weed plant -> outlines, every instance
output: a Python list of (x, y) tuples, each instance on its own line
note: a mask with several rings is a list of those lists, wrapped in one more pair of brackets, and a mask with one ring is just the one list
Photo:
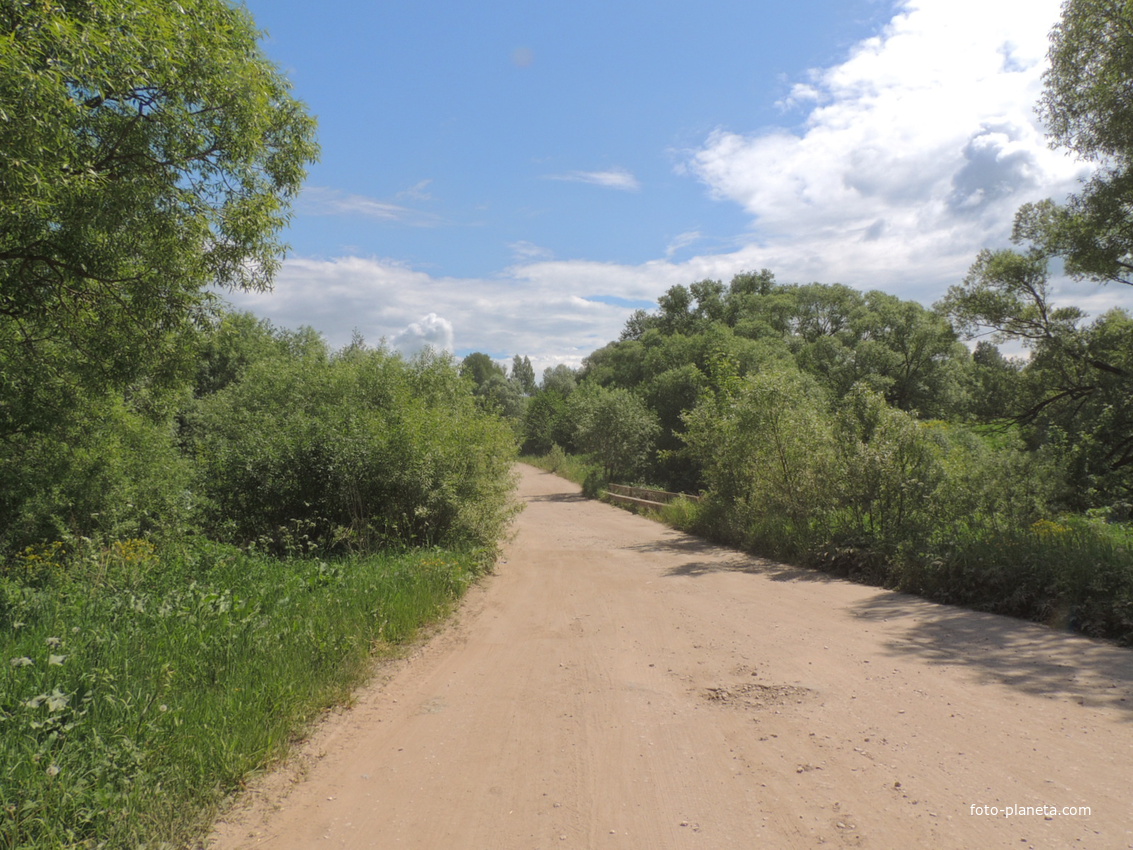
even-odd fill
[(9, 561), (0, 579), (0, 848), (149, 848), (182, 846), (206, 829), (217, 804), (253, 771), (275, 760), (318, 710), (343, 699), (368, 672), (375, 649), (406, 641), (420, 625), (438, 617), (460, 596), (485, 561), (477, 553), (428, 550), (327, 560), (309, 557), (284, 560), (198, 540), (176, 552), (160, 552), (145, 540), (127, 540), (105, 546), (87, 541), (31, 547)]

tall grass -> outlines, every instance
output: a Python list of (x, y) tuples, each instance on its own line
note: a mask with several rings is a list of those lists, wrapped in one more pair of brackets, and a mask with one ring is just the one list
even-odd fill
[(162, 553), (138, 539), (107, 546), (58, 544), (25, 550), (0, 577), (0, 848), (148, 848), (180, 846), (207, 827), (216, 804), (252, 771), (275, 759), (316, 711), (345, 697), (368, 672), (375, 648), (399, 643), (443, 612), (463, 592), (484, 562), (474, 553), (428, 550), (335, 559), (278, 559), (199, 541), (177, 553)]
[(1133, 646), (1133, 542), (1126, 527), (1074, 517), (1058, 521), (1042, 519), (1028, 527), (992, 534), (967, 533), (931, 556), (909, 557), (890, 563), (887, 577), (892, 585), (936, 600), (1038, 621)]

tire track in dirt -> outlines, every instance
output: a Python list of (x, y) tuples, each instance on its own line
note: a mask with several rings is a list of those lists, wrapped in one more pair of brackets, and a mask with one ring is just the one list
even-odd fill
[[(385, 670), (352, 706), (323, 723), (290, 766), (267, 778), (218, 824), (208, 846), (221, 850), (256, 848), (612, 848), (1133, 848), (1133, 652), (1029, 624), (935, 604), (841, 581), (714, 547), (612, 507), (583, 499), (574, 484), (522, 466), (520, 496), (528, 503), (496, 574), (472, 591), (456, 619), (408, 659)], [(1089, 816), (1002, 815), (1010, 805), (1092, 808)], [(998, 806), (1001, 816), (972, 815), (972, 806)]]

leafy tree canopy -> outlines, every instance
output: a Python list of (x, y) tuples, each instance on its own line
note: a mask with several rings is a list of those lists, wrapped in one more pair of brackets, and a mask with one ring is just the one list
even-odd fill
[(482, 352), (475, 352), (468, 355), (462, 360), (459, 368), (460, 374), (471, 379), (477, 388), (481, 387), (493, 377), (505, 378), (505, 370), (494, 361), (490, 356)]
[(575, 370), (564, 364), (559, 364), (553, 367), (545, 367), (542, 378), (542, 386), (544, 390), (557, 392), (564, 397), (570, 396), (577, 384), (577, 374)]
[[(791, 359), (840, 395), (860, 380), (884, 394), (890, 404), (928, 416), (956, 411), (959, 374), (970, 359), (945, 317), (918, 304), (876, 291), (864, 294), (842, 284), (777, 284), (769, 271), (738, 274), (727, 287), (716, 281), (701, 281), (688, 286), (675, 286), (658, 299), (659, 309), (653, 313), (638, 311), (631, 316), (619, 340), (589, 355), (584, 362), (584, 376), (605, 386), (635, 388), (648, 384), (666, 371), (692, 364), (707, 376), (711, 361), (725, 352), (745, 374), (773, 360)], [(673, 416), (662, 414), (662, 420), (671, 427)]]
[(656, 415), (634, 393), (620, 388), (608, 389), (590, 383), (572, 394), (567, 404), (576, 429), (575, 440), (581, 450), (590, 454), (602, 465), (606, 479), (627, 480), (644, 468), (654, 448), (654, 441), (659, 431)]
[[(1025, 426), (1032, 445), (1050, 443), (1069, 464), (1074, 498), (1082, 505), (1128, 495), (1133, 489), (1133, 356), (1130, 315), (1115, 309), (1089, 323), (1085, 313), (1077, 307), (1054, 307), (1050, 302), (1046, 257), (1037, 249), (1025, 255), (1011, 250), (982, 251), (962, 284), (952, 287), (940, 306), (970, 338), (989, 330), (996, 338), (1020, 340), (1033, 352), (1030, 360), (1020, 373), (1023, 381), (1019, 394), (1008, 393), (1011, 418)], [(983, 379), (995, 374), (997, 381), (1008, 374), (1001, 368), (988, 373), (986, 356), (982, 358)]]
[(522, 394), (526, 396), (533, 395), (536, 390), (535, 371), (528, 357), (516, 354), (513, 359), (510, 379), (515, 383)]
[(154, 364), (177, 354), (167, 343), (209, 304), (208, 285), (247, 289), (267, 288), (284, 249), (278, 238), (308, 165), (317, 155), (314, 120), (291, 95), (286, 79), (259, 49), (254, 23), (244, 9), (222, 0), (11, 0), (0, 6), (0, 263), (0, 401), (17, 405), (12, 388), (21, 382), (17, 361), (100, 382), (127, 383), (153, 371)]
[(1049, 130), (1051, 143), (1074, 152), (1099, 166), (1091, 180), (1063, 206), (1050, 201), (1025, 205), (1017, 215), (1015, 233), (1017, 241), (1029, 241), (1045, 253), (1062, 257), (1070, 274), (1101, 280), (1133, 284), (1133, 219), (1130, 203), (1133, 198), (1133, 106), (1128, 93), (1133, 80), (1133, 6), (1123, 0), (1066, 0), (1062, 18), (1051, 33), (1050, 65), (1039, 110)]

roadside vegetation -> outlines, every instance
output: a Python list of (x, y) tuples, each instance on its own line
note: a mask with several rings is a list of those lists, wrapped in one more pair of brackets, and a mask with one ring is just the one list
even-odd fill
[[(727, 288), (711, 280), (692, 285), (708, 307), (681, 286), (661, 297), (661, 310), (633, 317), (621, 339), (587, 357), (568, 395), (546, 387), (531, 398), (521, 428), (525, 460), (574, 480), (594, 497), (611, 481), (702, 494), (700, 502), (681, 500), (660, 511), (660, 518), (682, 529), (753, 552), (942, 601), (1035, 620), (1133, 644), (1133, 556), (1128, 467), (1112, 464), (1112, 447), (1098, 437), (1089, 406), (1045, 404), (1040, 417), (1028, 412), (1050, 396), (1049, 360), (1011, 361), (986, 342), (969, 352), (942, 306), (934, 311), (878, 293), (860, 294), (839, 286), (776, 284), (769, 272), (737, 276)], [(601, 441), (588, 442), (588, 412), (598, 400), (619, 412), (602, 420)], [(1105, 334), (1125, 315), (1111, 312), (1082, 332)], [(883, 317), (870, 308), (877, 304), (890, 308)]]
[(200, 838), (222, 800), (282, 753), (319, 711), (347, 698), (374, 662), (444, 614), (493, 559), (512, 514), (515, 437), (507, 423), (481, 404), (451, 358), (427, 353), (410, 359), (358, 339), (337, 351), (312, 329), (283, 330), (225, 307), (217, 291), (268, 288), (284, 247), (277, 239), (316, 150), (313, 121), (257, 45), (258, 32), (246, 11), (223, 0), (184, 0), (175, 8), (157, 0), (11, 4), (0, 15), (0, 148), (0, 535), (0, 849), (183, 847)]
[[(1048, 270), (1054, 263), (1073, 278), (1118, 286), (1133, 284), (1130, 209), (1133, 157), (1128, 131), (1133, 115), (1127, 97), (1130, 11), (1121, 5), (1070, 0), (1054, 33), (1040, 112), (1051, 130), (1051, 142), (1097, 164), (1092, 177), (1064, 203), (1029, 203), (1016, 213), (1015, 248), (980, 251), (967, 276), (931, 309), (878, 291), (863, 293), (835, 284), (782, 284), (767, 270), (673, 287), (659, 297), (657, 311), (637, 311), (616, 341), (589, 355), (566, 393), (562, 379), (534, 394), (519, 425), (524, 452), (581, 481), (594, 494), (609, 480), (705, 494), (703, 499), (666, 508), (669, 519), (683, 528), (754, 552), (950, 602), (1046, 622), (1133, 645), (1133, 316), (1118, 308), (1092, 318), (1077, 307), (1052, 302)], [(1025, 356), (1005, 357), (997, 344), (1024, 348)], [(589, 411), (608, 408), (619, 413), (598, 421)], [(597, 435), (586, 430), (594, 420), (605, 423)]]
[[(277, 759), (320, 709), (343, 700), (371, 667), (374, 652), (390, 651), (443, 613), (490, 564), (515, 508), (511, 494), (515, 440), (505, 421), (481, 408), (453, 362), (427, 354), (412, 361), (360, 343), (334, 352), (313, 331), (278, 331), (248, 315), (228, 313), (202, 328), (195, 367), (179, 399), (160, 414), (139, 411), (124, 398), (106, 408), (76, 410), (55, 430), (9, 438), (0, 451), (7, 482), (0, 592), (0, 845), (4, 848), (181, 846), (207, 825), (218, 804), (252, 772)], [(50, 468), (25, 461), (30, 454), (53, 461)]]
[(204, 541), (160, 549), (142, 538), (64, 550), (53, 546), (34, 548), (13, 559), (0, 585), (0, 614), (4, 621), (4, 662), (0, 669), (0, 772), (0, 848), (181, 847), (208, 829), (217, 807), (250, 773), (280, 757), (321, 709), (344, 700), (372, 669), (374, 653), (391, 651), (422, 625), (442, 616), (483, 566), (473, 554), (430, 549), (332, 558), (271, 556)]
[[(939, 600), (1030, 618), (1133, 645), (1133, 317), (1119, 309), (1096, 317), (1051, 302), (1047, 266), (1102, 283), (1130, 284), (1128, 43), (1128, 9), (1070, 0), (1052, 40), (1052, 66), (1041, 108), (1056, 142), (1100, 163), (1093, 179), (1065, 204), (1028, 204), (1016, 217), (1017, 249), (981, 252), (967, 277), (933, 307), (836, 284), (782, 284), (767, 270), (672, 287), (577, 369), (558, 365), (537, 378), (526, 356), (503, 368), (486, 355), (405, 357), (360, 339), (337, 351), (311, 328), (285, 330), (225, 308), (218, 290), (268, 288), (284, 249), (278, 238), (316, 149), (314, 122), (258, 47), (254, 22), (226, 0), (182, 0), (176, 14), (158, 0), (16, 4), (0, 15), (0, 148), (0, 560), (0, 849), (180, 847), (202, 832), (218, 802), (278, 756), (318, 711), (346, 697), (372, 660), (441, 615), (493, 561), (514, 510), (512, 465), (518, 450), (597, 495), (610, 480), (704, 494), (666, 507), (664, 520), (720, 542)], [(1022, 344), (1026, 357), (1005, 357), (997, 344)]]

